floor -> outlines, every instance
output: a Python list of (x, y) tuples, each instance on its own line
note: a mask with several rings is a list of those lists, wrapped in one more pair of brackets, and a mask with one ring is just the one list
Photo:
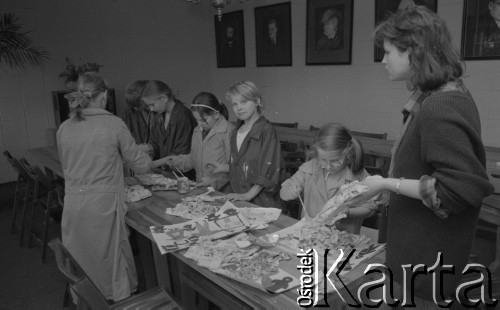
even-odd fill
[(62, 309), (62, 304), (65, 288), (65, 281), (56, 266), (54, 256), (51, 251), (47, 251), (47, 262), (42, 265), (41, 258), (41, 252), (39, 247), (19, 247), (19, 234), (11, 234), (10, 230), (11, 218), (12, 194), (15, 188), (14, 183), (0, 184), (0, 245), (2, 249), (0, 252), (0, 272), (1, 276), (0, 285), (0, 309)]
[[(41, 264), (41, 252), (39, 247), (19, 247), (19, 234), (11, 234), (10, 230), (11, 216), (11, 209), (13, 201), (14, 183), (0, 184), (0, 306), (0, 310), (21, 309), (62, 309), (62, 303), (65, 290), (65, 281), (56, 266), (53, 253), (48, 250), (46, 263)], [(487, 265), (494, 259), (494, 235), (488, 226), (478, 231), (473, 251), (476, 262)], [(135, 255), (141, 285), (142, 279), (140, 262)]]
[[(47, 251), (46, 263), (41, 263), (41, 248), (36, 244), (29, 248), (25, 244), (24, 248), (19, 246), (19, 233), (12, 234), (10, 230), (12, 216), (11, 211), (13, 203), (13, 195), (15, 188), (15, 183), (0, 184), (0, 302), (0, 310), (30, 309), (43, 310), (63, 309), (63, 300), (66, 282), (56, 265), (55, 258), (51, 250)], [(135, 256), (139, 278), (139, 290), (144, 286), (139, 257)], [(59, 236), (60, 226), (56, 223), (52, 227), (49, 238)], [(71, 306), (64, 309), (69, 310), (76, 308)]]

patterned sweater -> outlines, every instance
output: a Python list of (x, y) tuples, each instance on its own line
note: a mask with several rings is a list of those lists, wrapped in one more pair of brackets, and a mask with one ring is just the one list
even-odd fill
[[(420, 179), (424, 174), (436, 178), (436, 191), (442, 207), (448, 209), (450, 213), (447, 219), (441, 219), (431, 210), (423, 205), (422, 201), (402, 195), (392, 195), (389, 207), (387, 250), (387, 265), (393, 273), (396, 282), (403, 284), (403, 264), (424, 264), (429, 268), (435, 264), (440, 251), (443, 255), (444, 265), (454, 265), (456, 276), (447, 274), (443, 275), (443, 295), (448, 296), (454, 293), (462, 271), (468, 260), (481, 204), (484, 198), (493, 192), (493, 186), (489, 183), (485, 169), (485, 153), (481, 138), (480, 119), (473, 99), (464, 87), (437, 91), (428, 96), (415, 110), (415, 114), (394, 157), (393, 176), (397, 178)], [(432, 274), (416, 277), (414, 285), (414, 295), (432, 301)], [(438, 281), (437, 288), (441, 287)]]

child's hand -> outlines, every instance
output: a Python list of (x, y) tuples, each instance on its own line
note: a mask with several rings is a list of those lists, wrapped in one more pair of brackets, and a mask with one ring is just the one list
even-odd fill
[(229, 201), (247, 201), (249, 200), (246, 196), (245, 194), (232, 193), (225, 195), (225, 199)]
[(373, 197), (385, 190), (385, 183), (387, 179), (383, 178), (379, 176), (370, 176), (364, 180), (359, 183), (360, 184), (367, 187), (367, 191), (364, 192), (357, 196), (345, 201), (344, 205), (349, 207), (360, 205), (368, 200)]
[(174, 155), (170, 155), (162, 159), (164, 164), (171, 166), (179, 167), (181, 164), (181, 160), (179, 156)]
[(214, 174), (224, 172), (226, 172), (224, 168), (225, 165), (217, 162), (210, 162), (206, 164), (206, 166), (207, 170)]
[(204, 176), (200, 182), (195, 183), (195, 186), (198, 187), (203, 187), (207, 186), (205, 187), (211, 186), (211, 179), (207, 177)]
[(288, 179), (282, 183), (282, 186), (280, 191), (280, 195), (281, 199), (286, 200), (284, 201), (296, 199), (300, 194), (302, 190), (300, 186), (295, 182), (290, 179)]
[(348, 208), (342, 208), (342, 211), (340, 212), (333, 212), (330, 214), (323, 220), (326, 226), (333, 226), (337, 221), (348, 217)]

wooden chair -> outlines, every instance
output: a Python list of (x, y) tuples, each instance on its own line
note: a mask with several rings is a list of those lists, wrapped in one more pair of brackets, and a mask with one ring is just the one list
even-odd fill
[[(33, 165), (32, 170), (34, 171), (36, 180), (34, 194), (34, 201), (29, 228), (29, 241), (28, 245), (31, 246), (32, 239), (35, 238), (40, 241), (42, 252), (42, 263), (45, 263), (46, 257), (46, 251), (48, 239), (47, 238), (50, 224), (54, 222), (53, 215), (60, 219), (64, 203), (63, 201), (64, 189), (57, 183), (48, 178), (41, 170), (39, 167)], [(41, 229), (40, 235), (37, 234), (35, 227), (35, 215), (40, 213), (42, 214)]]
[(312, 125), (310, 125), (309, 130), (310, 131), (316, 131), (316, 132), (320, 130), (320, 127), (316, 127)]
[(294, 129), (298, 128), (298, 122), (290, 123), (277, 123), (273, 122), (271, 123), (275, 126), (291, 128), (296, 128)]
[[(298, 146), (296, 143), (285, 141), (280, 141), (281, 149), (284, 152), (294, 152), (297, 150)], [(298, 125), (298, 122), (292, 123), (273, 123), (275, 122), (271, 123), (275, 126), (281, 127), (292, 128), (297, 129)]]
[(356, 131), (350, 130), (351, 135), (354, 136), (365, 137), (377, 139), (381, 139), (386, 140), (388, 135), (387, 133), (373, 133)]
[[(384, 158), (381, 158), (373, 155), (367, 154), (365, 154), (364, 158), (364, 162), (365, 168), (370, 167), (378, 168), (382, 169), (381, 173), (375, 173), (385, 177), (387, 172), (383, 171), (389, 167), (385, 167), (386, 163)], [(350, 130), (351, 135), (355, 137), (365, 137), (369, 138), (387, 140), (388, 133), (374, 133), (355, 131)]]
[(14, 201), (12, 210), (11, 233), (15, 233), (17, 230), (21, 231), (21, 224), (17, 222), (18, 213), (20, 208), (28, 200), (29, 192), (30, 192), (28, 187), (29, 177), (25, 173), (17, 159), (13, 157), (9, 151), (4, 151), (3, 153), (12, 169), (18, 174), (14, 196)]
[(286, 174), (286, 178), (287, 178), (291, 177), (306, 160), (306, 153), (302, 151), (297, 151), (299, 152), (285, 152), (283, 153), (283, 157)]
[[(53, 250), (55, 254), (57, 266), (68, 282), (68, 287), (75, 293), (78, 298), (77, 305), (77, 309), (91, 309), (95, 310), (108, 309), (181, 309), (178, 305), (162, 288), (158, 287), (130, 297), (118, 302), (110, 304), (80, 266), (70, 253), (64, 246), (59, 238), (55, 238), (48, 243)], [(69, 295), (67, 290), (65, 297), (65, 302)]]

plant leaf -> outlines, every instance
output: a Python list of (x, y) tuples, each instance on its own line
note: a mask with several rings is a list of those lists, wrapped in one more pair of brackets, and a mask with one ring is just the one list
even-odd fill
[(18, 23), (18, 18), (12, 13), (4, 13), (0, 18), (0, 63), (4, 62), (12, 68), (23, 68), (29, 65), (34, 67), (45, 68), (46, 61), (49, 59), (48, 52), (37, 46), (35, 46), (33, 41), (27, 36), (30, 32), (21, 32), (21, 24)]

